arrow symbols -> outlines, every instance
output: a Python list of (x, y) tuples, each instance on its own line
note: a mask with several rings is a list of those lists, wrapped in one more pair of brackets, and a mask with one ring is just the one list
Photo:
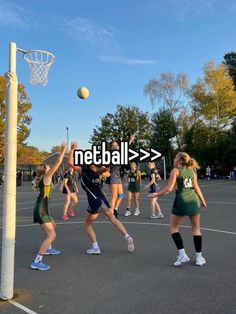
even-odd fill
[(141, 157), (140, 160), (141, 161), (149, 157), (150, 155), (150, 153), (142, 149), (140, 149), (140, 153), (144, 154), (145, 155)]
[(129, 148), (129, 153), (133, 154), (134, 155), (129, 157), (129, 161), (130, 161), (138, 157), (139, 155), (140, 154), (136, 152)]
[[(137, 152), (129, 148), (129, 153), (133, 154), (131, 155), (133, 156), (129, 156), (129, 163), (132, 160), (137, 158), (138, 157), (140, 157), (139, 162), (140, 161), (142, 161), (148, 158), (149, 156), (150, 158), (151, 153), (155, 155), (151, 157), (151, 161), (153, 161), (161, 156), (161, 153), (153, 149), (152, 149), (149, 151), (147, 151), (143, 149), (139, 149), (139, 152)], [(141, 158), (140, 155), (140, 154), (142, 154)]]
[(156, 155), (152, 157), (151, 160), (152, 161), (160, 157), (161, 155), (161, 153), (153, 149), (151, 149), (151, 152), (155, 154)]

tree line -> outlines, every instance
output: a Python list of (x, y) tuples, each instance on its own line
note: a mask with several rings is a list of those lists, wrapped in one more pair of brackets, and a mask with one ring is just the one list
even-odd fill
[[(236, 163), (236, 51), (225, 54), (223, 62), (219, 66), (210, 61), (204, 66), (202, 78), (198, 79), (195, 84), (190, 85), (187, 75), (183, 73), (175, 75), (170, 72), (161, 73), (159, 78), (150, 80), (144, 85), (143, 93), (150, 101), (150, 105), (156, 110), (151, 116), (148, 111), (144, 112), (137, 105), (117, 105), (115, 113), (108, 113), (101, 117), (100, 125), (94, 127), (90, 140), (91, 144), (98, 144), (102, 141), (125, 140), (132, 134), (136, 134), (135, 148), (153, 148), (159, 150), (166, 158), (169, 166), (172, 162), (174, 154), (178, 151), (185, 151), (197, 159), (202, 166), (212, 165), (225, 175)], [(38, 164), (50, 154), (59, 151), (55, 145), (50, 152), (41, 151), (36, 147), (26, 145), (30, 133), (30, 126), (32, 118), (28, 113), (32, 106), (23, 84), (18, 84), (18, 124), (17, 128), (18, 150), (18, 164)], [(4, 163), (4, 139), (6, 119), (5, 92), (5, 77), (0, 75), (0, 164)]]
[(108, 113), (103, 117), (101, 117), (101, 125), (94, 128), (91, 138), (91, 144), (98, 144), (103, 140), (111, 141), (114, 140), (126, 140), (131, 132), (136, 135), (136, 147), (150, 148), (151, 147), (161, 152), (166, 158), (169, 165), (171, 165), (174, 155), (178, 151), (186, 151), (192, 156), (196, 158), (204, 169), (207, 165), (214, 166), (216, 172), (223, 176), (227, 175), (232, 167), (236, 165), (236, 53), (232, 52), (224, 55), (224, 62), (216, 66), (213, 62), (207, 63), (203, 69), (203, 76), (197, 80), (195, 84), (190, 85), (186, 74), (181, 73), (176, 75), (170, 72), (162, 73), (158, 79), (153, 79), (147, 82), (144, 87), (144, 95), (150, 100), (150, 104), (156, 109), (155, 113), (151, 115), (142, 111), (135, 105), (117, 105), (115, 113)]

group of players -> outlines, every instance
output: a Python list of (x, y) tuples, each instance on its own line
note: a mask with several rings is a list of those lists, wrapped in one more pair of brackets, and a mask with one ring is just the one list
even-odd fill
[[(166, 187), (157, 192), (156, 185), (155, 163), (149, 163), (149, 184), (145, 187), (150, 189), (148, 198), (150, 198), (152, 211), (152, 218), (162, 218), (163, 216), (157, 201), (158, 197), (170, 193), (175, 187), (176, 191), (176, 197), (174, 202), (170, 219), (170, 231), (179, 253), (174, 266), (179, 266), (190, 260), (185, 251), (182, 239), (179, 230), (184, 216), (189, 216), (192, 229), (194, 244), (196, 252), (196, 265), (201, 266), (207, 263), (202, 255), (202, 238), (200, 228), (200, 204), (206, 208), (206, 203), (198, 185), (196, 171), (199, 167), (196, 161), (185, 153), (181, 152), (176, 155), (170, 177)], [(68, 160), (71, 171), (76, 170), (80, 175), (82, 187), (86, 193), (88, 201), (88, 205), (87, 214), (85, 220), (85, 229), (91, 243), (91, 247), (85, 252), (90, 255), (92, 254), (97, 255), (101, 253), (93, 227), (93, 223), (97, 218), (100, 213), (104, 214), (110, 222), (114, 225), (124, 238), (129, 252), (134, 252), (134, 241), (121, 222), (117, 219), (118, 211), (123, 195), (123, 188), (118, 166), (112, 166), (108, 167), (91, 165), (75, 166), (73, 160), (74, 150), (78, 148), (76, 142), (72, 142)], [(42, 261), (44, 255), (56, 255), (62, 253), (51, 246), (56, 237), (56, 225), (49, 211), (49, 202), (52, 191), (52, 177), (58, 169), (63, 159), (67, 148), (67, 144), (62, 144), (62, 148), (58, 159), (51, 168), (46, 164), (42, 164), (37, 170), (37, 175), (34, 180), (34, 187), (40, 191), (34, 208), (34, 222), (40, 224), (46, 235), (46, 237), (40, 247), (37, 255), (31, 265), (31, 269), (47, 270), (51, 267)], [(125, 216), (130, 216), (130, 203), (132, 194), (134, 195), (135, 209), (135, 214), (139, 215), (139, 202), (138, 198), (141, 181), (141, 175), (135, 163), (132, 163), (126, 179), (126, 185), (129, 181), (128, 194), (128, 204)], [(110, 185), (111, 195), (110, 204), (101, 189), (101, 178), (106, 179)], [(62, 218), (67, 216), (67, 211), (72, 217), (74, 214), (73, 208), (69, 208), (69, 197), (65, 204), (63, 216)], [(113, 142), (110, 149), (116, 150), (120, 148), (117, 142)], [(77, 204), (76, 197), (72, 203)], [(62, 187), (67, 189), (69, 185)]]

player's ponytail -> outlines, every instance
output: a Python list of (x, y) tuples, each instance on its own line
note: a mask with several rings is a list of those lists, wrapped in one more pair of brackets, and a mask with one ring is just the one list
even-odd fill
[(200, 168), (196, 160), (195, 159), (190, 157), (187, 153), (183, 152), (179, 152), (176, 156), (175, 158), (175, 162), (179, 163), (178, 162), (180, 161), (183, 167), (191, 168), (195, 170), (199, 169)]
[(197, 170), (200, 169), (200, 168), (197, 162), (194, 158), (190, 158), (187, 163), (186, 165), (188, 168), (192, 168)]
[(46, 170), (46, 166), (45, 164), (41, 164), (41, 165), (37, 167), (36, 171), (36, 175), (32, 183), (33, 190), (35, 191), (37, 190), (39, 186), (39, 182), (42, 180), (43, 176), (44, 175)]

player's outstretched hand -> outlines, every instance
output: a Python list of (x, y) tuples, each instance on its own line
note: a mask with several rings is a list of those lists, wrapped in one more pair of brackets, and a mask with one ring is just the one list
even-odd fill
[(61, 145), (61, 151), (65, 151), (67, 148), (67, 143), (65, 142), (64, 141)]
[(131, 134), (129, 138), (129, 144), (132, 144), (135, 138), (134, 134)]
[(74, 150), (77, 148), (78, 148), (78, 143), (75, 141), (71, 143), (71, 149)]

